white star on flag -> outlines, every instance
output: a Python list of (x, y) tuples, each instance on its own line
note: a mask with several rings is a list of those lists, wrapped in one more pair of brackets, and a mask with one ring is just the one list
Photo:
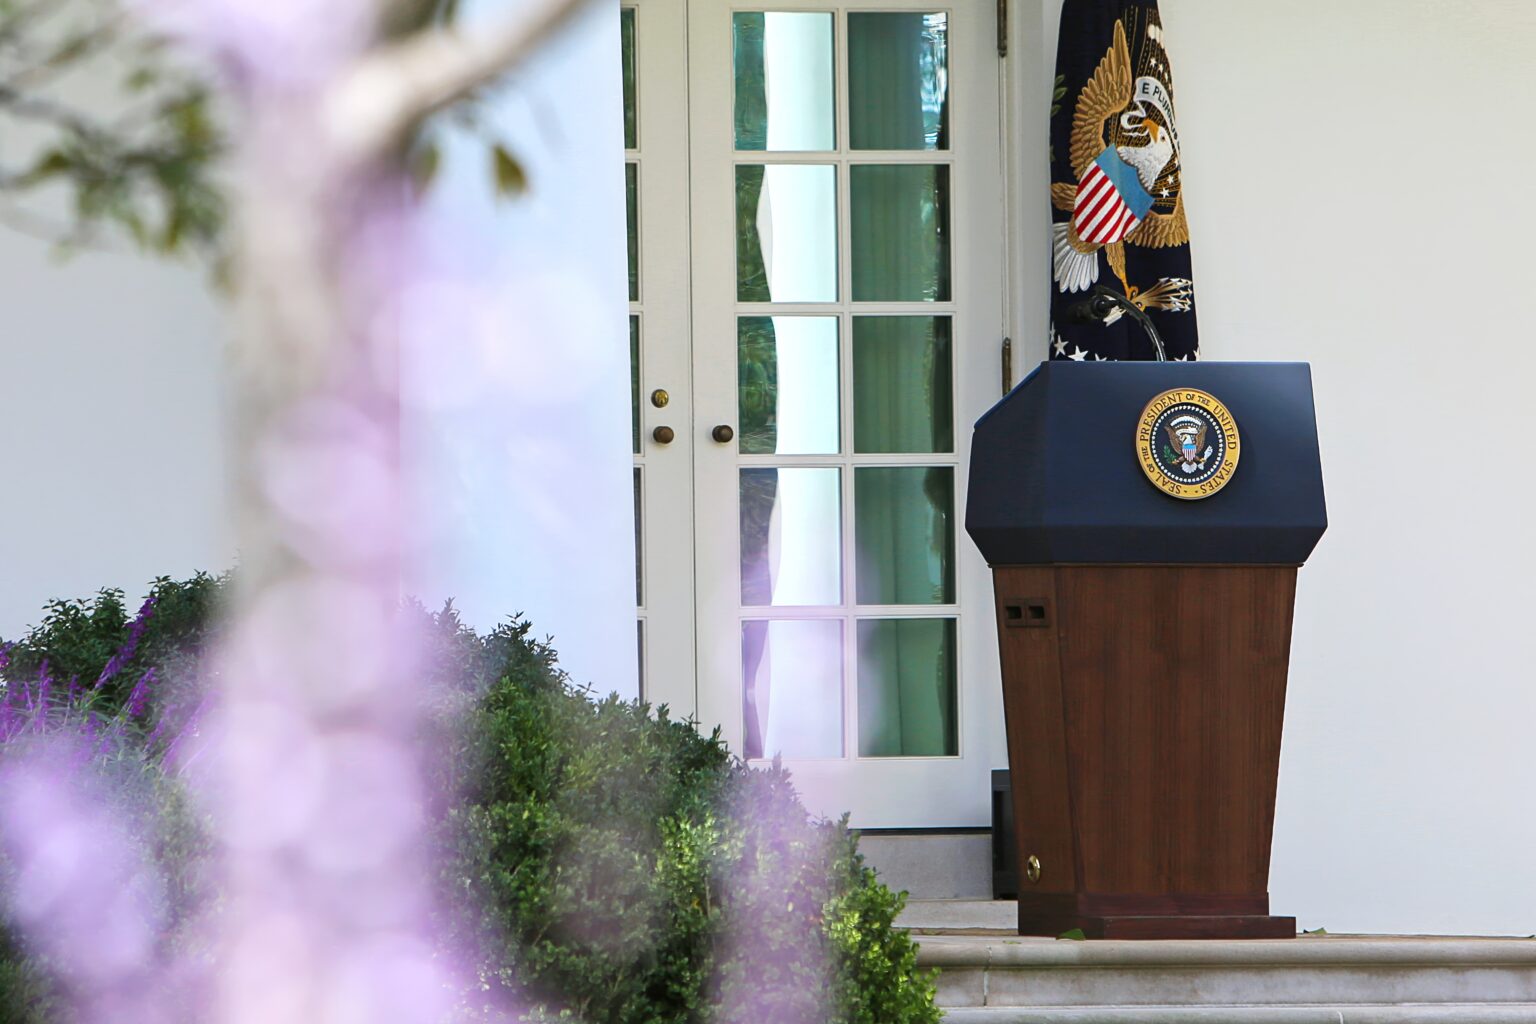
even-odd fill
[(1076, 346), (1074, 346), (1074, 350), (1068, 358), (1075, 361), (1084, 361), (1087, 357), (1088, 353)]

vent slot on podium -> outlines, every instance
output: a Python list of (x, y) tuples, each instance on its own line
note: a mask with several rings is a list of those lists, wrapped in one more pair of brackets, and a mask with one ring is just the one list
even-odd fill
[(1051, 624), (1050, 601), (1044, 598), (1024, 598), (1008, 600), (1003, 603), (1004, 620), (1007, 626), (1013, 628), (1049, 628)]

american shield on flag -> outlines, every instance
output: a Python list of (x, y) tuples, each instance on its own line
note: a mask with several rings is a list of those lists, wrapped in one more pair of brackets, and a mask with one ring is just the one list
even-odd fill
[(1103, 287), (1124, 295), (1148, 314), (1164, 339), (1170, 360), (1199, 357), (1188, 228), (1183, 205), (1179, 138), (1175, 119), (1174, 84), (1156, 0), (1064, 0), (1060, 29), (1055, 97), (1051, 120), (1052, 284), (1050, 358), (1079, 360), (1152, 359), (1155, 353), (1140, 324), (1118, 311), (1103, 323), (1071, 323), (1065, 313)]

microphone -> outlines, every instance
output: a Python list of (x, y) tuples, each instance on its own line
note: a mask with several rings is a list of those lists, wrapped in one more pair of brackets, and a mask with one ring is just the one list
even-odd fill
[(1164, 343), (1151, 320), (1141, 308), (1125, 296), (1103, 285), (1097, 285), (1089, 299), (1065, 309), (1062, 319), (1067, 323), (1074, 324), (1103, 323), (1118, 307), (1140, 325), (1152, 343), (1158, 361), (1167, 361), (1167, 353)]
[(1102, 295), (1094, 295), (1087, 300), (1069, 307), (1064, 311), (1063, 320), (1067, 323), (1081, 325), (1100, 323), (1106, 320), (1117, 307), (1113, 299)]

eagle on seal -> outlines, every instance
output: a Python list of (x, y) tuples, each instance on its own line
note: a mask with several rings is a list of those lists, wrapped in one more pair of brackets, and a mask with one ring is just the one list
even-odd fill
[(1205, 467), (1205, 461), (1213, 452), (1205, 446), (1209, 424), (1195, 416), (1183, 415), (1164, 425), (1176, 454), (1182, 461), (1182, 469), (1187, 475)]
[(1052, 204), (1073, 216), (1053, 225), (1054, 277), (1061, 292), (1089, 291), (1099, 278), (1098, 252), (1102, 249), (1127, 296), (1143, 308), (1188, 309), (1188, 291), (1164, 286), (1188, 284), (1170, 278), (1143, 294), (1127, 280), (1125, 244), (1154, 248), (1172, 248), (1189, 243), (1189, 232), (1180, 188), (1170, 214), (1155, 211), (1154, 186), (1178, 156), (1171, 130), (1150, 117), (1145, 103), (1136, 99), (1131, 54), (1124, 23), (1116, 21), (1112, 45), (1079, 96), (1072, 122), (1070, 164), (1079, 181), (1075, 183), (1052, 183)]

